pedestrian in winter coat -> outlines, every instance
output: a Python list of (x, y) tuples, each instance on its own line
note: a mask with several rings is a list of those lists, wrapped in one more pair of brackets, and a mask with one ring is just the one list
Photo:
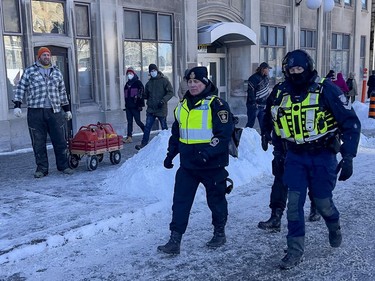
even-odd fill
[(150, 64), (149, 67), (150, 80), (146, 83), (143, 98), (147, 100), (146, 121), (143, 137), (140, 145), (136, 145), (135, 147), (138, 151), (149, 143), (151, 129), (157, 117), (160, 122), (162, 130), (168, 130), (167, 121), (168, 108), (167, 104), (170, 99), (174, 96), (173, 88), (170, 82), (158, 68), (155, 64)]
[(167, 156), (164, 161), (164, 167), (168, 169), (174, 168), (172, 162), (176, 155), (180, 153), (180, 167), (176, 171), (172, 211), (172, 220), (169, 226), (171, 233), (170, 239), (164, 246), (159, 246), (158, 250), (168, 254), (179, 254), (182, 236), (186, 230), (191, 209), (198, 186), (201, 182), (206, 188), (207, 203), (212, 213), (212, 223), (214, 227), (214, 234), (212, 238), (206, 245), (210, 248), (216, 248), (226, 244), (225, 228), (228, 212), (226, 194), (228, 173), (225, 168), (229, 163), (229, 143), (234, 127), (232, 115), (228, 104), (217, 96), (218, 90), (207, 77), (207, 67), (193, 67), (188, 74), (188, 82), (189, 90), (174, 110), (175, 120), (172, 126), (172, 134), (169, 140)]
[(370, 75), (367, 83), (368, 89), (367, 94), (367, 98), (370, 99), (372, 93), (374, 92), (375, 95), (375, 70), (372, 70), (371, 75)]
[(325, 78), (330, 79), (332, 81), (336, 79), (336, 75), (334, 70), (330, 70), (327, 74)]
[(347, 85), (345, 79), (344, 81), (343, 75), (340, 71), (338, 74), (337, 72), (337, 79), (333, 81), (334, 84), (338, 86), (345, 95), (346, 97), (349, 91), (349, 89)]
[[(286, 79), (278, 92), (271, 108), (274, 132), (286, 142), (287, 150), (284, 167), (283, 183), (288, 187), (287, 217), (288, 221), (287, 252), (280, 264), (280, 269), (289, 269), (300, 263), (304, 254), (305, 244), (305, 231), (304, 206), (307, 190), (311, 189), (316, 206), (328, 229), (329, 242), (331, 247), (340, 247), (342, 240), (341, 228), (339, 219), (340, 215), (333, 201), (332, 191), (335, 187), (338, 173), (338, 181), (344, 181), (350, 178), (353, 172), (353, 159), (357, 154), (361, 125), (355, 112), (340, 89), (326, 79), (316, 82), (318, 77), (312, 58), (304, 51), (299, 49), (288, 53), (286, 57)], [(336, 155), (340, 151), (342, 158), (338, 164)]]
[(128, 68), (126, 73), (128, 80), (124, 87), (124, 93), (125, 107), (127, 122), (127, 138), (122, 142), (127, 143), (132, 143), (133, 123), (133, 118), (137, 124), (141, 129), (143, 133), (145, 126), (142, 122), (140, 118), (140, 113), (145, 105), (143, 97), (144, 89), (143, 83), (139, 79), (135, 72), (132, 68)]
[(347, 94), (347, 98), (351, 101), (352, 104), (354, 102), (357, 95), (358, 95), (357, 90), (357, 84), (355, 78), (355, 73), (350, 71), (349, 76), (346, 82), (346, 83), (348, 87), (349, 91)]
[(266, 62), (262, 62), (259, 66), (254, 74), (249, 77), (248, 81), (247, 100), (246, 104), (247, 108), (247, 114), (248, 120), (246, 126), (247, 127), (253, 128), (256, 118), (258, 118), (259, 126), (262, 122), (264, 113), (264, 109), (266, 104), (266, 100), (269, 94), (269, 69), (272, 69)]
[[(73, 170), (69, 168), (67, 154), (67, 141), (65, 136), (66, 120), (72, 119), (72, 114), (69, 108), (69, 102), (65, 87), (62, 73), (57, 67), (51, 64), (51, 51), (45, 47), (41, 47), (38, 51), (38, 60), (24, 71), (15, 91), (14, 103), (15, 103), (14, 114), (17, 118), (22, 116), (21, 103), (26, 96), (27, 108), (27, 121), (36, 163), (37, 167), (33, 177), (37, 178), (41, 178), (48, 175), (49, 167), (46, 142), (47, 142), (47, 134), (49, 135), (54, 149), (57, 169), (65, 174), (72, 174)], [(65, 114), (61, 113), (63, 109)]]

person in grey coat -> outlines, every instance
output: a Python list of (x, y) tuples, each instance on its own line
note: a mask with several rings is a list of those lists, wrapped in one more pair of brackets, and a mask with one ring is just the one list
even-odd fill
[(147, 100), (146, 121), (144, 132), (141, 144), (135, 146), (136, 149), (139, 150), (148, 144), (151, 130), (157, 117), (160, 122), (161, 126), (163, 130), (168, 130), (166, 118), (168, 113), (168, 108), (167, 104), (170, 99), (174, 96), (174, 91), (172, 86), (170, 82), (167, 77), (165, 77), (163, 73), (159, 71), (157, 66), (154, 64), (150, 64), (149, 67), (150, 80), (146, 83), (143, 98)]

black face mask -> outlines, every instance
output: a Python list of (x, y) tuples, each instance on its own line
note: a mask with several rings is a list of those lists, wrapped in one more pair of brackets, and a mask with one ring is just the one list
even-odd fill
[(306, 70), (301, 73), (295, 74), (289, 74), (289, 77), (293, 84), (298, 85), (302, 85), (308, 83), (310, 79), (309, 75)]

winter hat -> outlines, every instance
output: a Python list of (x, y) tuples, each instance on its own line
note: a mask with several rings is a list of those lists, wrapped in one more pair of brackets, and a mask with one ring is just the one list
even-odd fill
[(190, 70), (191, 69), (186, 69), (184, 73), (184, 77), (182, 78), (186, 78), (184, 79), (188, 80), (188, 74)]
[(150, 64), (148, 68), (149, 68), (149, 73), (153, 70), (154, 70), (158, 71), (158, 67), (154, 64)]
[(203, 84), (208, 85), (210, 81), (209, 81), (208, 77), (208, 73), (207, 68), (203, 66), (198, 66), (200, 67), (195, 67), (193, 68), (188, 72), (187, 79), (195, 79), (201, 81)]
[(133, 68), (128, 68), (126, 72), (126, 74), (131, 73), (134, 75), (136, 74)]
[(42, 54), (46, 52), (48, 52), (51, 56), (51, 51), (46, 47), (41, 47), (40, 49), (39, 47), (38, 54), (38, 60)]
[(272, 69), (272, 67), (270, 67), (268, 63), (264, 62), (262, 62), (259, 66), (260, 69), (269, 68), (267, 69)]

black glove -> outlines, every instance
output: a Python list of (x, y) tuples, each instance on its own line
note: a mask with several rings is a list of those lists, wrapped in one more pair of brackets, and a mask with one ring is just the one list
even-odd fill
[(138, 107), (138, 111), (142, 111), (143, 108), (142, 107)]
[[(339, 163), (336, 169), (336, 173), (338, 174), (340, 172), (340, 173), (338, 180), (341, 181), (345, 181), (350, 178), (353, 172), (353, 166), (352, 157), (346, 156), (339, 162)], [(341, 170), (341, 172), (339, 171)]]
[(158, 104), (157, 106), (159, 109), (163, 107), (164, 103), (164, 102), (162, 99)]
[(208, 161), (209, 157), (207, 153), (208, 152), (203, 151), (199, 151), (196, 158), (197, 158), (197, 162), (200, 164), (205, 165)]
[(268, 150), (268, 145), (269, 143), (272, 139), (269, 133), (266, 133), (261, 135), (261, 145), (263, 150), (266, 151)]
[(167, 156), (164, 161), (164, 167), (167, 169), (172, 169), (174, 165), (173, 166), (172, 160), (174, 159), (169, 156)]
[(284, 172), (284, 157), (279, 156), (275, 156), (273, 160), (272, 161), (272, 174), (276, 177), (282, 177)]

